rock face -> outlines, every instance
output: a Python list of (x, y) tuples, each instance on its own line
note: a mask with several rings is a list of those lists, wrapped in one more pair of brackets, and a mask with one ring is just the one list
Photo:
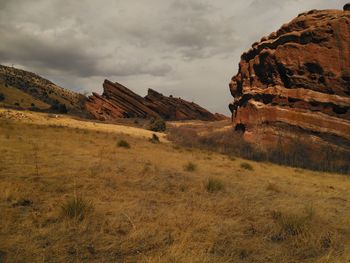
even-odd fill
[(162, 118), (166, 120), (192, 120), (196, 119), (201, 120), (211, 120), (211, 121), (224, 119), (226, 117), (218, 114), (213, 114), (193, 102), (188, 102), (180, 98), (167, 97), (151, 89), (148, 90), (148, 94), (144, 98), (133, 92), (124, 86), (118, 83), (114, 83), (108, 80), (105, 80), (103, 85), (104, 91), (102, 95), (99, 95), (95, 93), (89, 97), (86, 103), (87, 110), (96, 118), (100, 120), (113, 120), (117, 118)]
[[(319, 142), (335, 143), (342, 147), (350, 147), (350, 11), (330, 10), (321, 11), (313, 10), (306, 13), (302, 13), (288, 24), (283, 25), (279, 30), (253, 44), (251, 49), (242, 55), (238, 74), (232, 78), (229, 86), (234, 102), (229, 105), (232, 115), (232, 120), (236, 130), (243, 130), (246, 140), (270, 143), (281, 137), (295, 136), (295, 131), (302, 135), (309, 136), (313, 140)], [(350, 6), (346, 5), (343, 10), (348, 10)]]

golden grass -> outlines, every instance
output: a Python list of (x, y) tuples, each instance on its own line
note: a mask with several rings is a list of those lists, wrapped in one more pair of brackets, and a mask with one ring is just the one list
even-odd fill
[[(226, 156), (206, 151), (190, 150), (167, 143), (154, 144), (149, 141), (152, 133), (143, 136), (145, 131), (141, 130), (134, 133), (121, 133), (122, 128), (99, 124), (87, 123), (67, 118), (49, 119), (49, 125), (45, 125), (45, 115), (37, 114), (29, 120), (0, 120), (0, 254), (10, 262), (274, 262), (348, 262), (350, 258), (350, 186), (349, 177), (253, 162), (254, 170), (249, 171), (239, 166), (244, 160), (237, 158), (235, 162)], [(76, 195), (93, 204), (93, 211), (86, 212), (81, 220), (66, 220), (62, 215), (62, 207)], [(205, 186), (209, 178), (217, 180), (224, 186), (224, 191), (208, 192)], [(183, 170), (184, 165), (191, 160), (199, 168), (190, 173)], [(126, 150), (117, 146), (118, 140), (126, 140), (132, 147)]]

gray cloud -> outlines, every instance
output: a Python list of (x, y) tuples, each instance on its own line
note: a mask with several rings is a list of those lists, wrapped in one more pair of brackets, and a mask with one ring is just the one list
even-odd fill
[(202, 0), (150, 0), (146, 1), (132, 0), (87, 0), (81, 1), (59, 0), (38, 0), (34, 1), (22, 0), (0, 0), (0, 63), (13, 64), (45, 76), (63, 86), (77, 90), (100, 91), (103, 78), (121, 82), (143, 95), (148, 88), (155, 88), (161, 92), (193, 100), (212, 110), (227, 113), (227, 106), (230, 96), (227, 86), (229, 80), (236, 72), (241, 53), (262, 36), (276, 30), (284, 23), (289, 21), (299, 13), (310, 9), (341, 8), (348, 0), (284, 0), (220, 0), (216, 1)]

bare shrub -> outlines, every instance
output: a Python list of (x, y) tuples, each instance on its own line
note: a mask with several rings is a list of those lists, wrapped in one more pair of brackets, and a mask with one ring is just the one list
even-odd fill
[(163, 119), (159, 118), (155, 119), (151, 119), (150, 123), (149, 123), (147, 128), (152, 131), (157, 132), (162, 132), (166, 130), (166, 123)]

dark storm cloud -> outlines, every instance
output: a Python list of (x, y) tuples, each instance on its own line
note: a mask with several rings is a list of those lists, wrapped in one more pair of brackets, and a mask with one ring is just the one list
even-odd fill
[[(100, 18), (93, 19), (92, 10), (81, 4), (72, 3), (72, 1), (51, 1), (52, 5), (47, 5), (48, 1), (43, 1), (39, 4), (28, 7), (28, 2), (16, 0), (11, 6), (8, 2), (0, 12), (1, 16), (0, 31), (2, 38), (0, 45), (0, 59), (2, 63), (9, 63), (46, 68), (64, 72), (81, 77), (100, 76), (107, 75), (124, 76), (144, 74), (149, 74), (155, 76), (163, 76), (172, 70), (171, 66), (161, 61), (156, 61), (147, 55), (141, 56), (133, 49), (137, 49), (137, 43), (131, 39), (125, 38), (129, 28), (125, 28), (124, 32), (117, 32), (104, 31)], [(34, 13), (40, 14), (26, 17), (28, 12), (27, 7)], [(12, 15), (14, 19), (10, 21), (11, 14), (14, 10), (18, 11)], [(17, 9), (22, 5), (23, 12)], [(18, 13), (23, 14), (18, 17)], [(94, 3), (92, 0), (89, 5)]]
[(166, 94), (172, 94), (193, 100), (215, 111), (227, 112), (226, 106), (230, 98), (227, 86), (229, 80), (236, 72), (241, 53), (249, 48), (251, 44), (267, 34), (278, 29), (283, 23), (287, 22), (301, 12), (310, 9), (341, 8), (348, 0), (236, 0), (219, 0), (215, 1), (203, 0), (86, 0), (82, 1), (60, 0), (0, 0), (0, 63), (11, 64), (39, 73), (65, 86), (81, 90), (100, 90), (102, 81), (106, 78), (123, 83), (141, 94), (148, 88), (154, 88)]

